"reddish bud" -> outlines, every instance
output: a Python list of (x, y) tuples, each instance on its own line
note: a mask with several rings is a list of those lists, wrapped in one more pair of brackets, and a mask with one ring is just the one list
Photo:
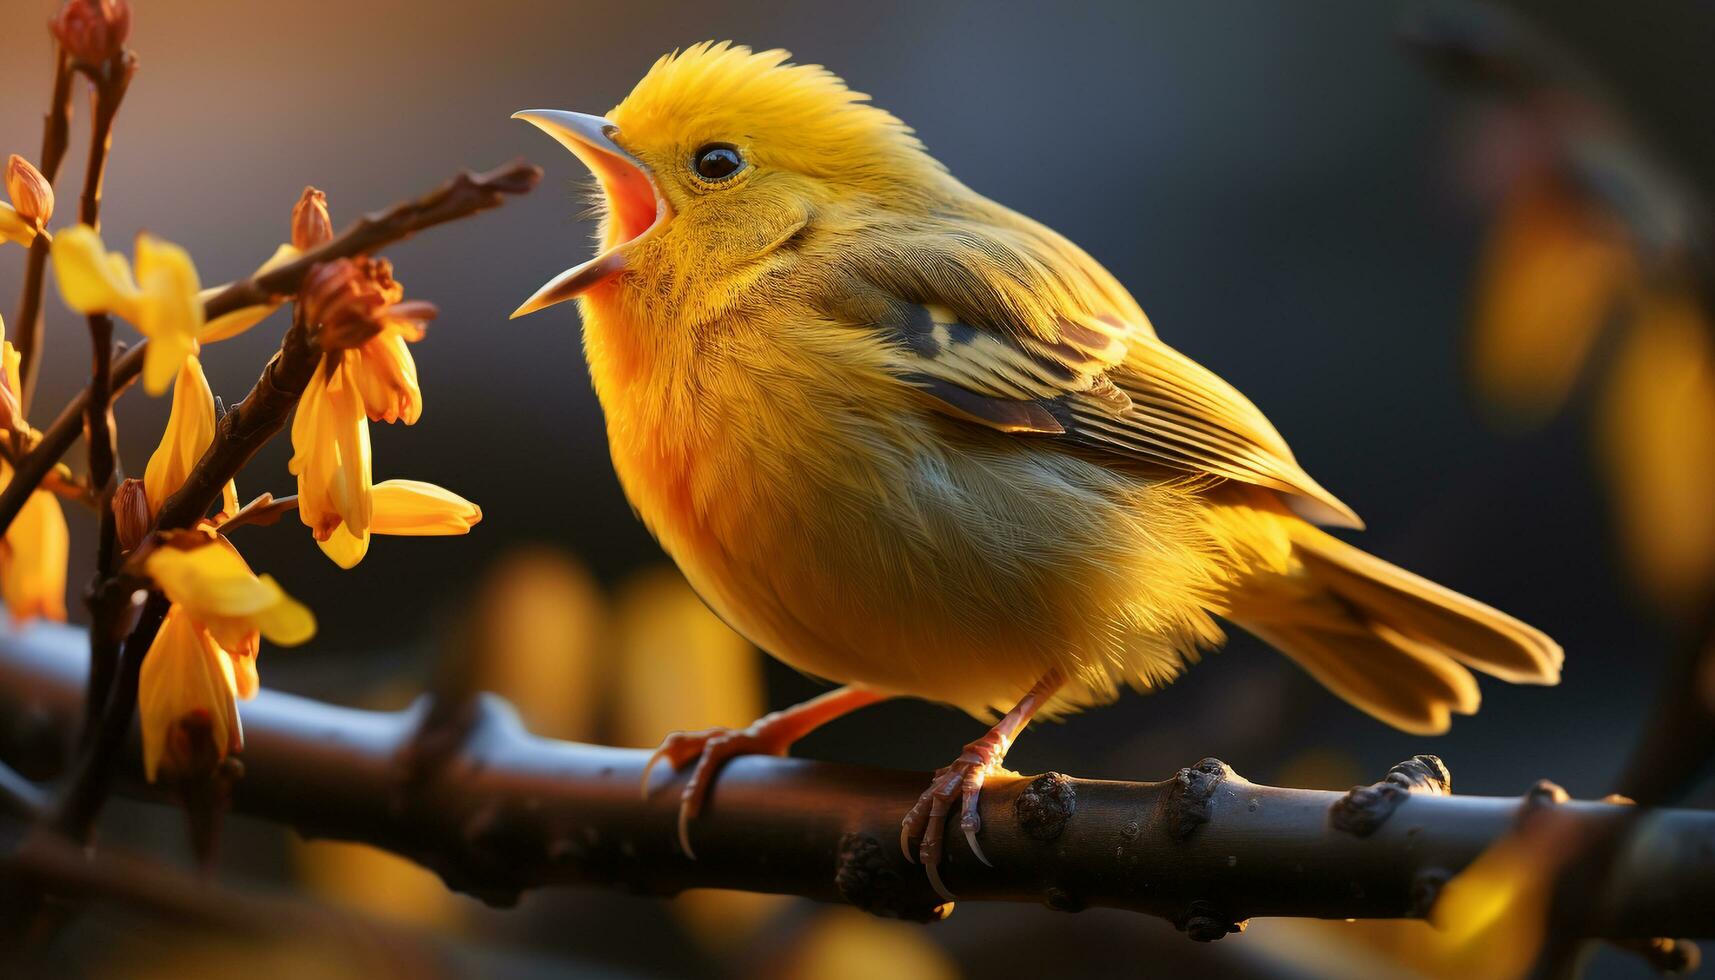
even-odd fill
[(54, 207), (54, 193), (51, 185), (35, 166), (19, 155), (13, 153), (8, 159), (4, 177), (7, 193), (20, 216), (41, 228), (50, 220)]
[(333, 231), (324, 193), (313, 187), (306, 187), (300, 199), (293, 209), (291, 227), (291, 244), (300, 251), (308, 251), (324, 244), (332, 239)]
[(67, 0), (60, 11), (50, 22), (50, 31), (62, 47), (76, 60), (90, 66), (103, 65), (122, 51), (129, 35), (131, 17), (128, 0)]
[(122, 552), (132, 552), (142, 541), (150, 525), (149, 507), (143, 481), (135, 478), (129, 478), (122, 481), (115, 490), (111, 504), (114, 514), (117, 538)]

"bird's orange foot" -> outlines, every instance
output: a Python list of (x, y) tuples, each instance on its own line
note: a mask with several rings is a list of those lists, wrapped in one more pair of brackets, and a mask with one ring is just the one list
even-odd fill
[(697, 764), (681, 793), (677, 834), (683, 853), (694, 860), (696, 856), (689, 839), (689, 824), (701, 811), (720, 768), (728, 759), (747, 754), (782, 755), (798, 740), (821, 725), (848, 712), (883, 699), (883, 695), (863, 688), (848, 686), (831, 691), (803, 703), (765, 716), (743, 729), (714, 728), (670, 733), (645, 765), (641, 779), (645, 798), (649, 792), (649, 778), (657, 763), (665, 759), (678, 771), (694, 760)]
[[(960, 827), (973, 854), (986, 865), (992, 865), (978, 844), (977, 836), (981, 828), (979, 806), (981, 790), (988, 776), (998, 772), (1006, 772), (1001, 766), (1011, 741), (998, 727), (967, 746), (957, 760), (937, 771), (930, 785), (903, 820), (900, 843), (907, 860), (920, 860), (935, 891), (950, 902), (956, 898), (942, 882), (938, 868), (944, 849), (945, 825), (955, 799), (960, 800)], [(912, 853), (912, 841), (919, 841), (917, 856)]]
[(784, 755), (796, 739), (763, 720), (744, 729), (714, 728), (697, 731), (674, 731), (667, 736), (645, 765), (641, 779), (643, 794), (648, 797), (650, 777), (657, 763), (664, 760), (678, 771), (694, 760), (696, 765), (681, 792), (677, 827), (680, 846), (687, 857), (696, 858), (689, 839), (689, 823), (700, 813), (721, 767), (730, 759), (743, 755)]

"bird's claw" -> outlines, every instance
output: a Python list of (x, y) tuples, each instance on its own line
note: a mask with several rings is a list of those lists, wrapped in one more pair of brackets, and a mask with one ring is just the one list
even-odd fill
[(719, 770), (729, 760), (742, 754), (783, 755), (788, 747), (766, 731), (754, 726), (744, 729), (713, 728), (697, 731), (677, 731), (669, 734), (646, 763), (641, 777), (642, 793), (646, 799), (650, 792), (650, 776), (657, 763), (666, 759), (675, 771), (682, 769), (693, 760), (697, 763), (681, 792), (677, 820), (677, 835), (682, 852), (690, 859), (697, 859), (689, 835), (690, 824), (702, 810)]
[[(955, 897), (942, 881), (938, 867), (944, 852), (945, 825), (955, 798), (960, 799), (960, 827), (972, 852), (984, 865), (993, 866), (976, 839), (982, 827), (979, 809), (981, 791), (988, 776), (999, 771), (1007, 746), (1007, 739), (993, 731), (970, 744), (955, 762), (937, 771), (928, 789), (923, 792), (902, 822), (900, 845), (907, 860), (922, 863), (932, 886), (941, 897), (953, 902)], [(919, 840), (915, 855), (911, 843)]]

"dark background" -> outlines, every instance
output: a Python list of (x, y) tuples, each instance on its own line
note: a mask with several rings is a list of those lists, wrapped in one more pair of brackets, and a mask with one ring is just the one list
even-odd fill
[[(581, 166), (510, 112), (537, 105), (604, 113), (663, 51), (709, 37), (791, 49), (799, 60), (824, 63), (916, 128), (932, 152), (973, 188), (1046, 222), (1084, 246), (1133, 290), (1165, 339), (1229, 379), (1268, 413), (1310, 471), (1368, 519), (1365, 548), (1542, 626), (1567, 648), (1565, 683), (1552, 691), (1484, 682), (1485, 709), (1435, 740), (1396, 733), (1348, 708), (1257, 642), (1241, 635), (1172, 688), (1031, 732), (1009, 760), (1022, 772), (1053, 768), (1094, 776), (1156, 778), (1213, 754), (1259, 782), (1297, 773), (1368, 780), (1417, 751), (1445, 757), (1460, 791), (1511, 795), (1548, 776), (1582, 797), (1610, 790), (1669, 641), (1641, 612), (1616, 565), (1602, 493), (1592, 476), (1582, 407), (1542, 431), (1511, 435), (1487, 426), (1463, 387), (1462, 334), (1487, 215), (1460, 192), (1454, 147), (1460, 103), (1396, 45), (1402, 6), (1370, 2), (793, 4), (295, 2), (284, 4), (138, 0), (132, 44), (143, 61), (119, 124), (108, 178), (104, 236), (116, 248), (141, 228), (188, 246), (208, 284), (245, 274), (286, 236), (289, 208), (307, 181), (327, 191), (337, 226), (469, 166), (483, 168), (522, 154), (547, 168), (545, 185), (527, 201), (388, 250), (407, 289), (444, 311), (417, 355), (427, 407), (416, 428), (375, 426), (376, 479), (403, 476), (443, 483), (483, 505), (486, 520), (466, 539), (379, 539), (359, 569), (338, 573), (294, 523), (251, 534), (245, 553), (318, 611), (322, 631), (308, 649), (266, 655), (265, 684), (341, 699), (368, 682), (427, 675), (440, 635), (493, 560), (525, 543), (571, 551), (605, 583), (663, 559), (625, 504), (613, 476), (570, 305), (511, 323), (505, 315), (547, 277), (589, 255), (591, 226), (579, 222)], [(869, 710), (805, 741), (802, 754), (916, 768), (940, 766), (979, 726), (944, 708), (910, 702)], [(35, 154), (52, 58), (46, 32), (7, 26), (0, 51), (0, 148)], [(82, 383), (87, 361), (82, 324), (51, 299), (40, 417)], [(278, 320), (204, 354), (211, 384), (229, 403), (244, 395), (282, 327)], [(167, 405), (132, 393), (120, 408), (124, 459), (139, 476)], [(1002, 923), (1035, 923), (1045, 911), (968, 907), (939, 934), (949, 944)], [(267, 449), (239, 483), (243, 495), (291, 490), (284, 439)], [(768, 700), (781, 705), (814, 693), (813, 683), (771, 664)], [(74, 512), (74, 584), (86, 578), (93, 522)], [(51, 5), (8, 0), (7, 18), (28, 29)], [(0, 282), (17, 281), (23, 250), (0, 250)], [(80, 125), (68, 161), (75, 175), (87, 137)]]

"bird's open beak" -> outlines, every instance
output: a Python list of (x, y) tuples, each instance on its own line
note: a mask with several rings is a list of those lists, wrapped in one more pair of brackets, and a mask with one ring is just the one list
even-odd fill
[(511, 314), (514, 319), (573, 298), (626, 270), (628, 253), (638, 244), (660, 230), (672, 216), (671, 206), (660, 192), (648, 167), (612, 139), (618, 128), (606, 118), (567, 111), (534, 109), (515, 112), (512, 118), (525, 120), (547, 133), (578, 157), (598, 179), (610, 208), (608, 228), (602, 249), (595, 257), (554, 277)]

